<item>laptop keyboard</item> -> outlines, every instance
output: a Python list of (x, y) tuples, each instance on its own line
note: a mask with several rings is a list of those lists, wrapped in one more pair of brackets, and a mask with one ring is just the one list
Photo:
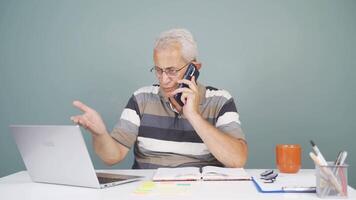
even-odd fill
[(98, 177), (99, 183), (102, 184), (110, 183), (124, 180), (126, 179), (115, 178), (103, 177), (102, 177)]

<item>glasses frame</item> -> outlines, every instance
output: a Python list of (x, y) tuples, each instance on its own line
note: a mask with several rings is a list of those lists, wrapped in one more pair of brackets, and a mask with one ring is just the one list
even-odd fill
[[(150, 72), (151, 72), (155, 71), (155, 75), (156, 73), (157, 77), (161, 77), (163, 73), (167, 73), (165, 74), (169, 77), (175, 77), (177, 76), (179, 71), (180, 71), (191, 63), (193, 61), (191, 61), (187, 63), (181, 67), (177, 69), (174, 68), (176, 67), (169, 67), (165, 69), (163, 69), (157, 66), (153, 66), (150, 70)], [(175, 70), (171, 72), (174, 72), (174, 75), (171, 74), (166, 72), (169, 70)], [(162, 69), (162, 73), (159, 73), (157, 70), (158, 67), (161, 71)]]

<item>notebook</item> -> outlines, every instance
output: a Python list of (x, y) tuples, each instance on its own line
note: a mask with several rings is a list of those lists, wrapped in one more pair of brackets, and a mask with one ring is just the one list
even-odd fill
[(34, 182), (47, 183), (97, 188), (103, 188), (134, 181), (141, 180), (140, 176), (121, 174), (97, 173), (95, 171), (79, 126), (41, 126), (35, 125), (31, 126), (27, 125), (10, 125), (11, 131), (28, 172), (31, 178)]
[(273, 183), (267, 182), (260, 178), (260, 174), (265, 170), (259, 170), (261, 171), (251, 172), (252, 178), (257, 190), (262, 193), (316, 193), (316, 185), (315, 172), (312, 170), (302, 170), (295, 174), (279, 173), (276, 179)]
[(227, 181), (244, 180), (251, 180), (251, 176), (242, 168), (228, 168), (212, 166), (206, 166), (201, 168), (197, 167), (191, 167), (169, 168), (158, 168), (156, 172), (153, 177), (153, 181), (196, 181), (200, 180), (207, 181), (224, 181), (229, 180)]

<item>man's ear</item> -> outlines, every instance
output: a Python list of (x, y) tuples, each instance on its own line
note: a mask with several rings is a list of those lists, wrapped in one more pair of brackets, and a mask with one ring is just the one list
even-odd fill
[(201, 62), (193, 61), (192, 63), (195, 65), (198, 70), (200, 70), (202, 66), (202, 63)]

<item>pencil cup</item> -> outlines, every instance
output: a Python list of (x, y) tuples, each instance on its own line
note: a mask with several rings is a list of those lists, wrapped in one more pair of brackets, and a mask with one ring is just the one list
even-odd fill
[(328, 162), (328, 166), (322, 166), (316, 165), (316, 192), (318, 197), (321, 198), (347, 198), (348, 196), (347, 188), (348, 184), (347, 173), (348, 165), (336, 165), (335, 166), (333, 162)]

